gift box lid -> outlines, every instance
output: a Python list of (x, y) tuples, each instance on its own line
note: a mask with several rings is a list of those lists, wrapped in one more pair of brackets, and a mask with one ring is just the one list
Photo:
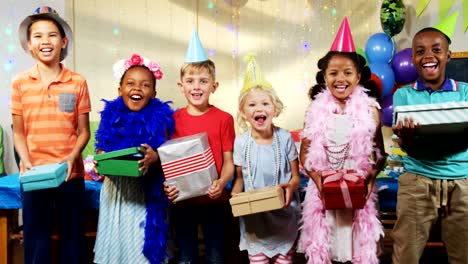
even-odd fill
[(230, 199), (230, 204), (232, 205), (250, 202), (253, 201), (277, 197), (280, 195), (284, 195), (284, 192), (281, 186), (270, 186), (260, 189), (258, 189), (246, 192), (239, 193), (238, 195), (234, 196)]
[(34, 167), (26, 172), (20, 176), (20, 181), (23, 183), (45, 180), (56, 178), (58, 176), (66, 177), (68, 166), (65, 162), (63, 163), (56, 163), (37, 166)]
[[(354, 183), (352, 182), (347, 181), (348, 188), (350, 193), (365, 193), (366, 191), (364, 183), (365, 182), (361, 179)], [(340, 181), (332, 181), (334, 182), (329, 182), (323, 185), (323, 192), (325, 193), (334, 194), (332, 193), (337, 193), (341, 194), (342, 190), (340, 185)]]
[(463, 123), (468, 122), (468, 102), (448, 102), (444, 103), (426, 104), (412, 105), (396, 106), (394, 109), (394, 123), (402, 118), (408, 116), (412, 118), (417, 122), (422, 125), (440, 124), (459, 123)]
[(110, 159), (128, 156), (141, 156), (142, 158), (142, 154), (139, 152), (138, 147), (130, 147), (132, 148), (128, 148), (114, 151), (100, 154), (95, 155), (94, 158), (97, 161), (105, 160)]
[(462, 109), (466, 108), (468, 111), (468, 102), (443, 102), (445, 103), (424, 104), (408, 105), (396, 106), (394, 109), (395, 112), (419, 112), (435, 110), (445, 110), (458, 109)]
[(207, 136), (206, 132), (196, 134), (192, 135), (173, 139), (167, 141), (158, 148), (158, 152), (162, 163), (171, 161), (182, 158), (184, 156), (188, 156), (196, 154), (203, 153), (205, 149), (207, 149), (210, 147)]

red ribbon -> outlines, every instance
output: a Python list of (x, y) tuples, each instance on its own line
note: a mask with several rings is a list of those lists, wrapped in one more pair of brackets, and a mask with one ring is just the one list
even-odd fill
[(352, 206), (352, 202), (348, 186), (347, 181), (355, 183), (360, 180), (360, 175), (354, 170), (327, 170), (322, 172), (322, 176), (324, 179), (324, 184), (331, 182), (339, 181), (346, 209), (347, 208), (353, 208)]

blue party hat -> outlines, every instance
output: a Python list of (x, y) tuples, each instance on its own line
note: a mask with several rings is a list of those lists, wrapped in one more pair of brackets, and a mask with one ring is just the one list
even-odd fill
[(187, 63), (191, 63), (207, 61), (209, 59), (208, 58), (203, 47), (199, 38), (196, 30), (194, 29), (192, 32), (192, 34), (189, 46), (187, 50), (185, 61)]

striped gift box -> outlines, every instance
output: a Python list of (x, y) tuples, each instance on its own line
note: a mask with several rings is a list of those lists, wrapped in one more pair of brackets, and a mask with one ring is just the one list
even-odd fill
[(163, 170), (166, 180), (169, 184), (177, 187), (179, 191), (178, 197), (174, 201), (179, 201), (194, 197), (205, 195), (212, 182), (218, 178), (217, 172), (213, 155), (206, 133), (200, 133), (193, 135), (170, 140), (166, 142), (158, 148), (158, 152), (162, 165)]
[(400, 120), (404, 122), (404, 118), (411, 118), (422, 127), (418, 130), (422, 133), (440, 132), (444, 133), (451, 132), (462, 132), (468, 130), (468, 102), (446, 102), (448, 103), (425, 104), (401, 106), (396, 106), (394, 109), (394, 119), (395, 123)]

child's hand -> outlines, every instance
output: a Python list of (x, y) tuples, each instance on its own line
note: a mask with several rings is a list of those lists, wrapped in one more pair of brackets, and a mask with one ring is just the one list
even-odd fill
[(139, 160), (138, 163), (143, 165), (138, 170), (143, 171), (143, 174), (146, 174), (150, 166), (159, 160), (159, 158), (158, 153), (151, 148), (152, 147), (147, 144), (142, 144), (140, 145), (144, 148), (139, 148), (139, 151), (144, 155), (143, 159)]
[(319, 196), (319, 198), (322, 198), (323, 196), (322, 189), (322, 178), (321, 173), (314, 171), (310, 171), (306, 170), (306, 171), (308, 175), (315, 183), (317, 188), (317, 192)]
[(32, 163), (30, 161), (24, 162), (23, 160), (22, 165), (23, 163), (23, 169), (24, 167), (25, 171), (31, 170), (33, 167)]
[(75, 156), (71, 155), (70, 155), (60, 162), (66, 162), (68, 166), (67, 176), (66, 177), (65, 182), (67, 182), (72, 179), (72, 174), (73, 168), (76, 158)]
[(368, 175), (365, 181), (366, 187), (367, 189), (366, 200), (369, 199), (369, 198), (372, 193), (375, 183), (375, 177), (372, 177), (372, 175)]
[(175, 187), (177, 186), (171, 186), (166, 182), (163, 183), (165, 195), (167, 196), (170, 202), (175, 203), (174, 201), (178, 196), (179, 190)]
[(398, 136), (403, 143), (404, 144), (406, 144), (413, 141), (416, 127), (417, 128), (420, 126), (419, 123), (414, 122), (414, 120), (410, 118), (405, 118), (403, 123), (400, 119), (392, 128), (393, 132), (393, 133)]
[(283, 188), (285, 193), (285, 203), (284, 208), (289, 207), (290, 204), (293, 198), (294, 193), (295, 191), (293, 186), (289, 183), (285, 183), (283, 184), (279, 184), (279, 186)]
[(225, 186), (224, 182), (220, 179), (216, 179), (218, 180), (213, 181), (212, 185), (209, 188), (207, 193), (210, 198), (212, 199), (216, 199), (221, 196), (223, 190)]

